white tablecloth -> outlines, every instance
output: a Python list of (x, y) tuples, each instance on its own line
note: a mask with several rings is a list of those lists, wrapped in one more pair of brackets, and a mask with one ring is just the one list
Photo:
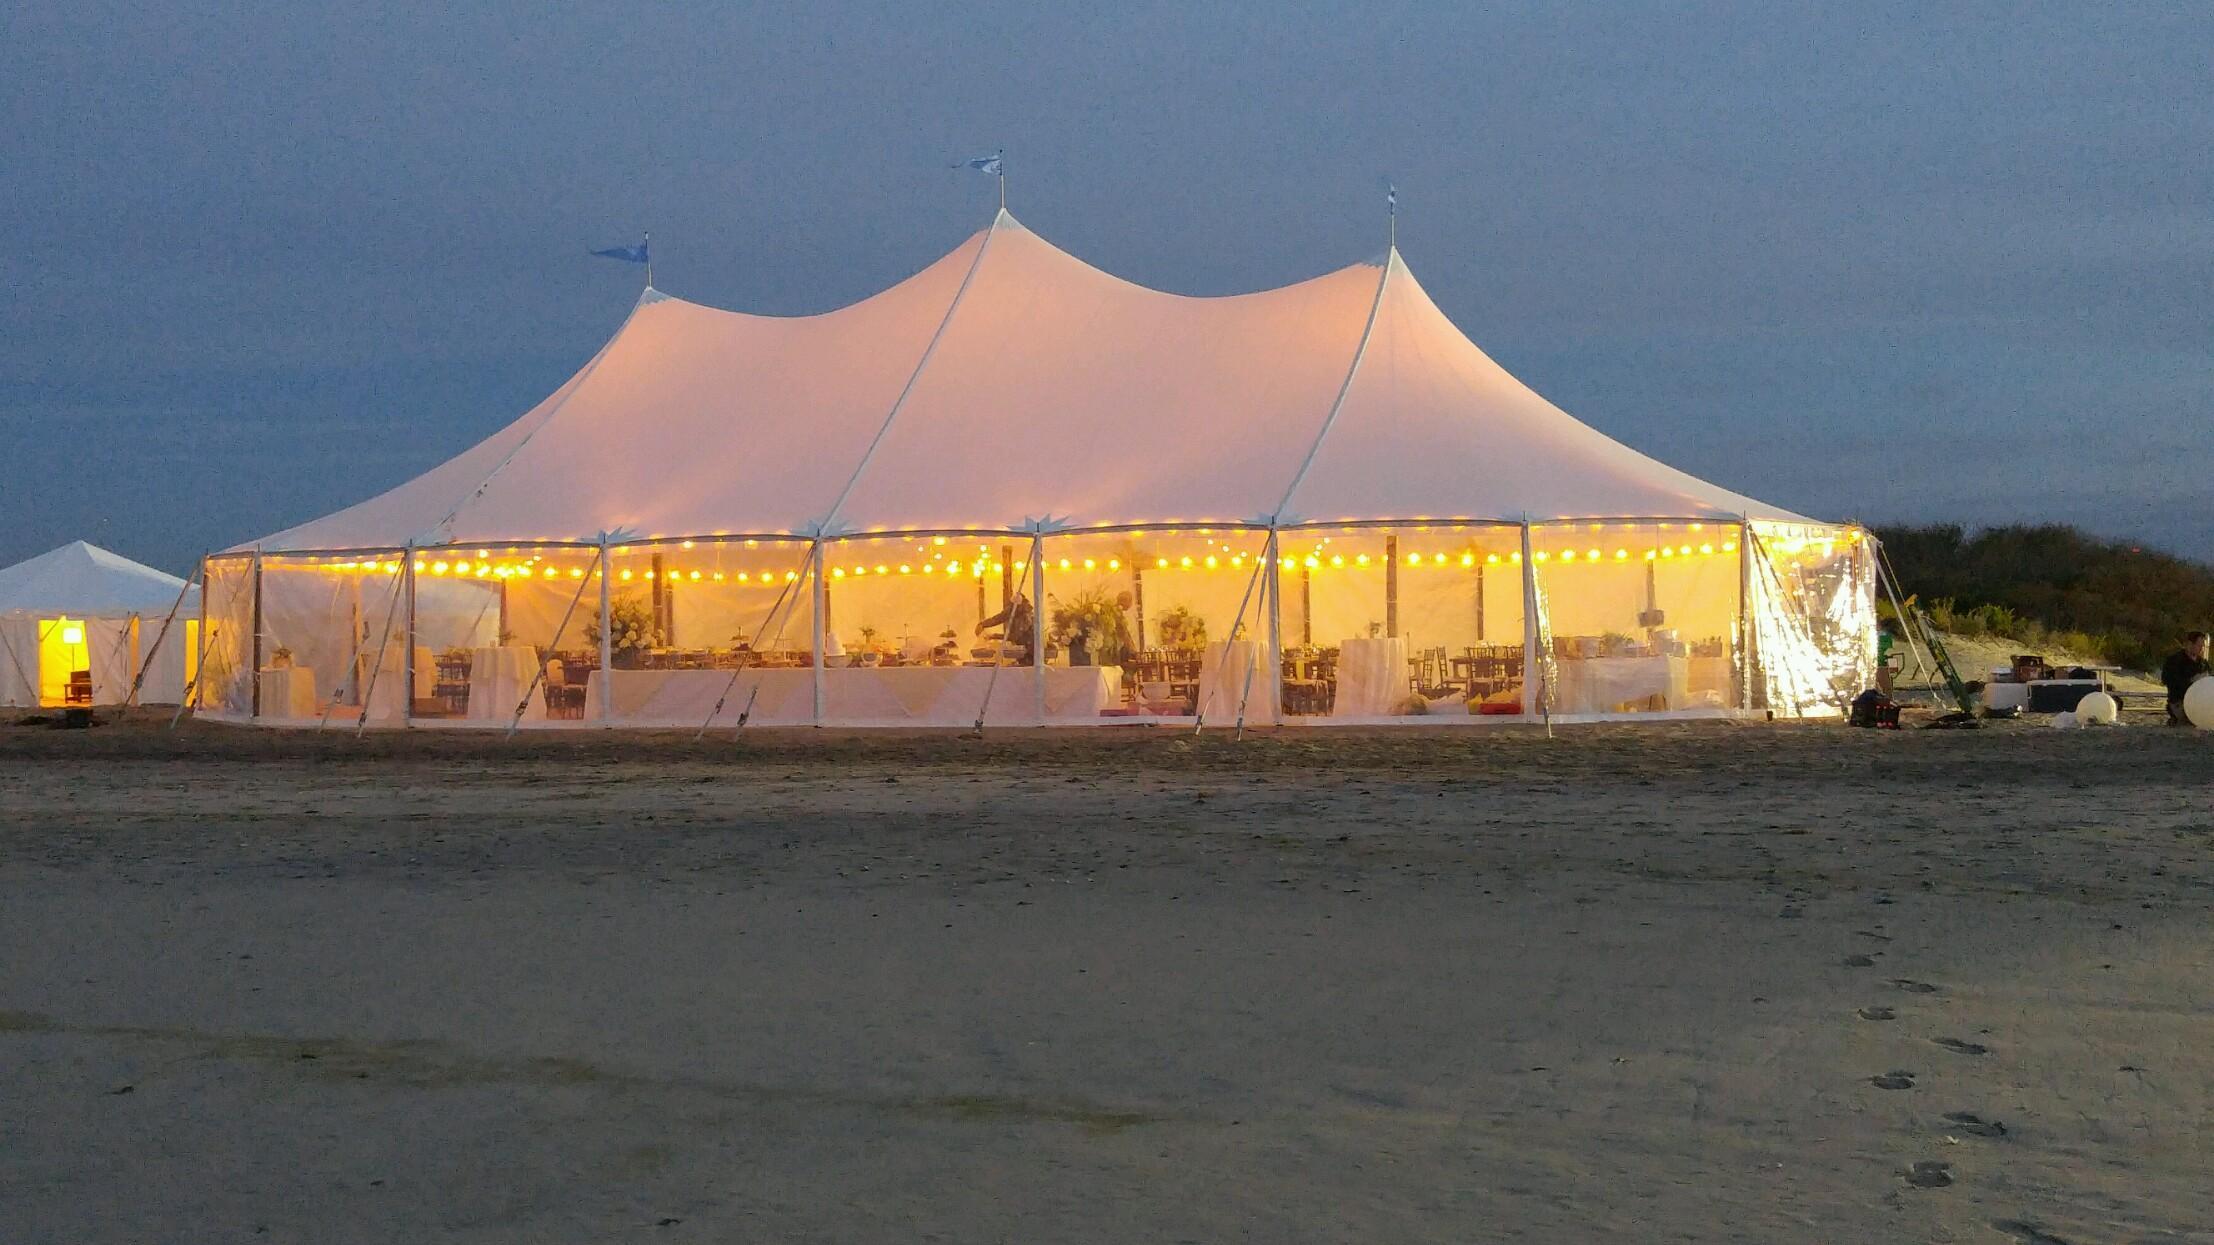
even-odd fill
[(1331, 717), (1389, 716), (1396, 713), (1412, 694), (1405, 638), (1399, 637), (1345, 639), (1341, 643), (1337, 671), (1337, 686)]
[[(536, 648), (520, 645), (473, 648), (466, 716), (473, 720), (506, 721), (513, 717), (517, 705), (538, 674)], [(546, 709), (542, 688), (532, 693), (523, 717), (525, 721), (546, 719)]]
[(260, 672), (261, 687), (260, 716), (267, 718), (298, 719), (313, 719), (319, 716), (322, 706), (318, 703), (315, 675), (311, 667), (266, 668)]
[(1558, 678), (1552, 711), (1563, 714), (1612, 712), (1626, 703), (1642, 709), (1650, 697), (1661, 696), (1667, 709), (1691, 708), (1688, 688), (1690, 665), (1688, 658), (1668, 656), (1565, 658), (1557, 660)]
[[(972, 726), (990, 693), (987, 724), (1036, 722), (1033, 667), (1001, 667), (995, 683), (989, 666), (826, 669), (823, 674), (826, 722), (906, 723), (921, 726)], [(741, 671), (734, 686), (728, 670), (675, 670), (613, 671), (615, 720), (633, 725), (699, 726), (729, 688), (718, 723), (733, 726), (754, 688), (759, 687), (749, 722), (756, 725), (803, 724), (813, 721), (813, 669), (775, 668)], [(1120, 704), (1120, 667), (1049, 667), (1045, 669), (1047, 722), (1097, 722), (1102, 710)], [(609, 685), (606, 671), (593, 671), (587, 684), (585, 721), (599, 721)]]
[(1236, 720), (1242, 697), (1245, 707), (1245, 720), (1250, 723), (1267, 724), (1276, 720), (1270, 700), (1270, 685), (1260, 664), (1259, 646), (1252, 641), (1239, 640), (1228, 643), (1209, 643), (1203, 651), (1198, 686), (1199, 710), (1204, 719), (1227, 724)]
[[(372, 702), (370, 718), (376, 721), (398, 720), (406, 713), (409, 680), (402, 668), (404, 647), (394, 644), (383, 652), (383, 668), (375, 674), (373, 687), (370, 691)], [(435, 684), (436, 672), (432, 650), (427, 646), (416, 646), (413, 651), (413, 698), (428, 699)], [(362, 659), (363, 670), (360, 677), (364, 688), (370, 688), (369, 656)]]

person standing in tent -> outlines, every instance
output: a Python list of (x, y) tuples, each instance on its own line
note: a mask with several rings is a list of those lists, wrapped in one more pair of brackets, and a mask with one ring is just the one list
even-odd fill
[(2191, 726), (2184, 712), (2183, 703), (2186, 692), (2193, 683), (2209, 674), (2209, 637), (2206, 631), (2193, 630), (2181, 636), (2181, 646), (2167, 658), (2162, 667), (2161, 678), (2167, 692), (2166, 706), (2168, 724), (2172, 726)]
[(1035, 655), (1035, 630), (1033, 609), (1025, 594), (1018, 592), (1008, 606), (999, 613), (981, 620), (976, 627), (977, 634), (982, 635), (991, 627), (1004, 626), (1004, 641), (1020, 650), (1017, 665), (1031, 665)]

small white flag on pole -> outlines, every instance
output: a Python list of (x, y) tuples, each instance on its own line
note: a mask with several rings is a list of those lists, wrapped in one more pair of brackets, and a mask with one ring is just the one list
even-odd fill
[(995, 176), (1003, 176), (1003, 150), (989, 155), (976, 157), (950, 166), (955, 169), (969, 169), (983, 172)]

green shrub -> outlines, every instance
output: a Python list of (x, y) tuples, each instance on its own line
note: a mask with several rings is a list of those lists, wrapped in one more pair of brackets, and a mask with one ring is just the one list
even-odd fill
[(2124, 542), (2104, 540), (2062, 525), (1994, 527), (1970, 535), (1960, 524), (1876, 529), (1904, 591), (1922, 595), (1933, 623), (1944, 630), (1972, 636), (2004, 636), (2141, 670), (2155, 668), (2185, 630), (2208, 629), (2214, 621), (2214, 567)]

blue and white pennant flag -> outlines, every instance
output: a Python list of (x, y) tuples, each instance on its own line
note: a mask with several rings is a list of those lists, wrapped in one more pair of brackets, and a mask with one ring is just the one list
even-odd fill
[(630, 263), (645, 264), (650, 263), (649, 251), (650, 234), (636, 247), (617, 247), (590, 251), (591, 255)]
[(955, 169), (970, 169), (997, 176), (1003, 175), (1003, 150), (987, 156), (976, 157), (950, 166)]

